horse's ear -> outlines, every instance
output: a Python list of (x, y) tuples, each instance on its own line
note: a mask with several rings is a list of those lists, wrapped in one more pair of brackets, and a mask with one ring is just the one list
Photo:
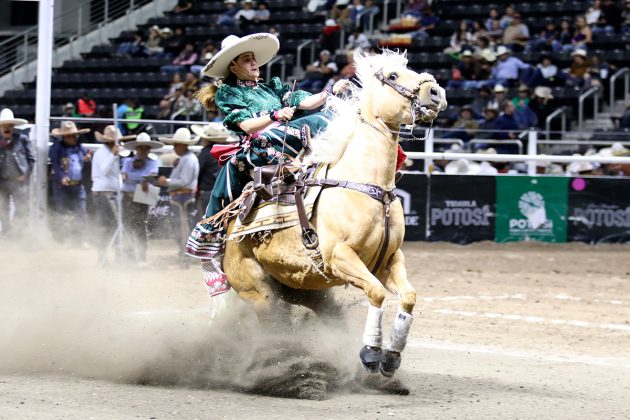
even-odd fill
[(403, 55), (402, 53), (403, 58), (407, 59), (407, 54), (408, 50), (406, 48), (403, 52)]

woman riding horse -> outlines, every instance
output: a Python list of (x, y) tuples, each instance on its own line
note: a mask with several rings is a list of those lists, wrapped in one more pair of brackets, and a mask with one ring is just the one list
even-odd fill
[[(216, 214), (232, 201), (240, 196), (245, 185), (251, 180), (250, 171), (253, 167), (279, 163), (285, 154), (295, 158), (310, 139), (310, 134), (322, 131), (329, 122), (326, 112), (317, 112), (306, 115), (301, 111), (315, 109), (323, 105), (328, 95), (342, 91), (347, 84), (346, 80), (339, 81), (330, 89), (314, 95), (301, 90), (293, 91), (276, 76), (266, 83), (260, 80), (260, 67), (270, 61), (279, 50), (279, 41), (274, 35), (267, 33), (257, 33), (240, 38), (231, 34), (223, 40), (221, 49), (209, 62), (203, 70), (203, 75), (220, 80), (198, 92), (196, 96), (208, 110), (221, 110), (226, 116), (223, 122), (226, 128), (239, 134), (241, 138), (240, 146), (234, 151), (220, 157), (225, 164), (216, 180), (205, 216), (207, 218)], [(187, 245), (187, 254), (204, 259), (202, 263), (205, 281), (212, 296), (225, 292), (230, 288), (222, 266), (225, 243), (225, 233), (221, 227), (199, 223), (193, 231)]]

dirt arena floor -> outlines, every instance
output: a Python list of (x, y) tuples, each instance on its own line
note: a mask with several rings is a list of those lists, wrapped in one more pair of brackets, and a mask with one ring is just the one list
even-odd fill
[[(384, 418), (419, 419), (589, 419), (630, 418), (630, 247), (618, 245), (592, 246), (581, 244), (556, 245), (533, 243), (509, 244), (480, 243), (467, 246), (438, 243), (406, 243), (404, 249), (410, 278), (418, 293), (414, 322), (399, 374), (392, 382), (359, 370), (358, 354), (367, 306), (358, 290), (338, 288), (335, 292), (346, 308), (346, 320), (322, 322), (300, 308), (294, 309), (291, 324), (262, 332), (249, 308), (234, 300), (219, 320), (209, 323), (209, 311), (219, 307), (219, 300), (211, 304), (195, 266), (183, 270), (177, 264), (170, 241), (151, 242), (149, 267), (139, 268), (129, 264), (98, 267), (94, 250), (36, 243), (18, 244), (0, 243), (0, 419), (207, 419), (230, 418), (293, 419)], [(397, 303), (391, 295), (387, 300), (386, 335)]]

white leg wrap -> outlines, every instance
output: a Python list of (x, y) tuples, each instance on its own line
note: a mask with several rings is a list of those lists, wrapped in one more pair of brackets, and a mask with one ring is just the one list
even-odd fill
[(391, 332), (389, 350), (395, 352), (402, 352), (406, 345), (407, 339), (408, 334), (413, 320), (413, 315), (403, 312), (399, 309)]
[(367, 318), (363, 338), (363, 343), (368, 346), (377, 347), (381, 347), (383, 339), (383, 309), (370, 305), (369, 304)]

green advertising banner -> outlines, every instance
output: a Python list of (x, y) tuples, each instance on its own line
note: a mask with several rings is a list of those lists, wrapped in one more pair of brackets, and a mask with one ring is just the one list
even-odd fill
[(495, 237), (496, 242), (504, 242), (530, 240), (535, 240), (547, 242), (566, 242), (567, 232), (568, 192), (569, 177), (496, 176), (496, 189), (497, 195)]

